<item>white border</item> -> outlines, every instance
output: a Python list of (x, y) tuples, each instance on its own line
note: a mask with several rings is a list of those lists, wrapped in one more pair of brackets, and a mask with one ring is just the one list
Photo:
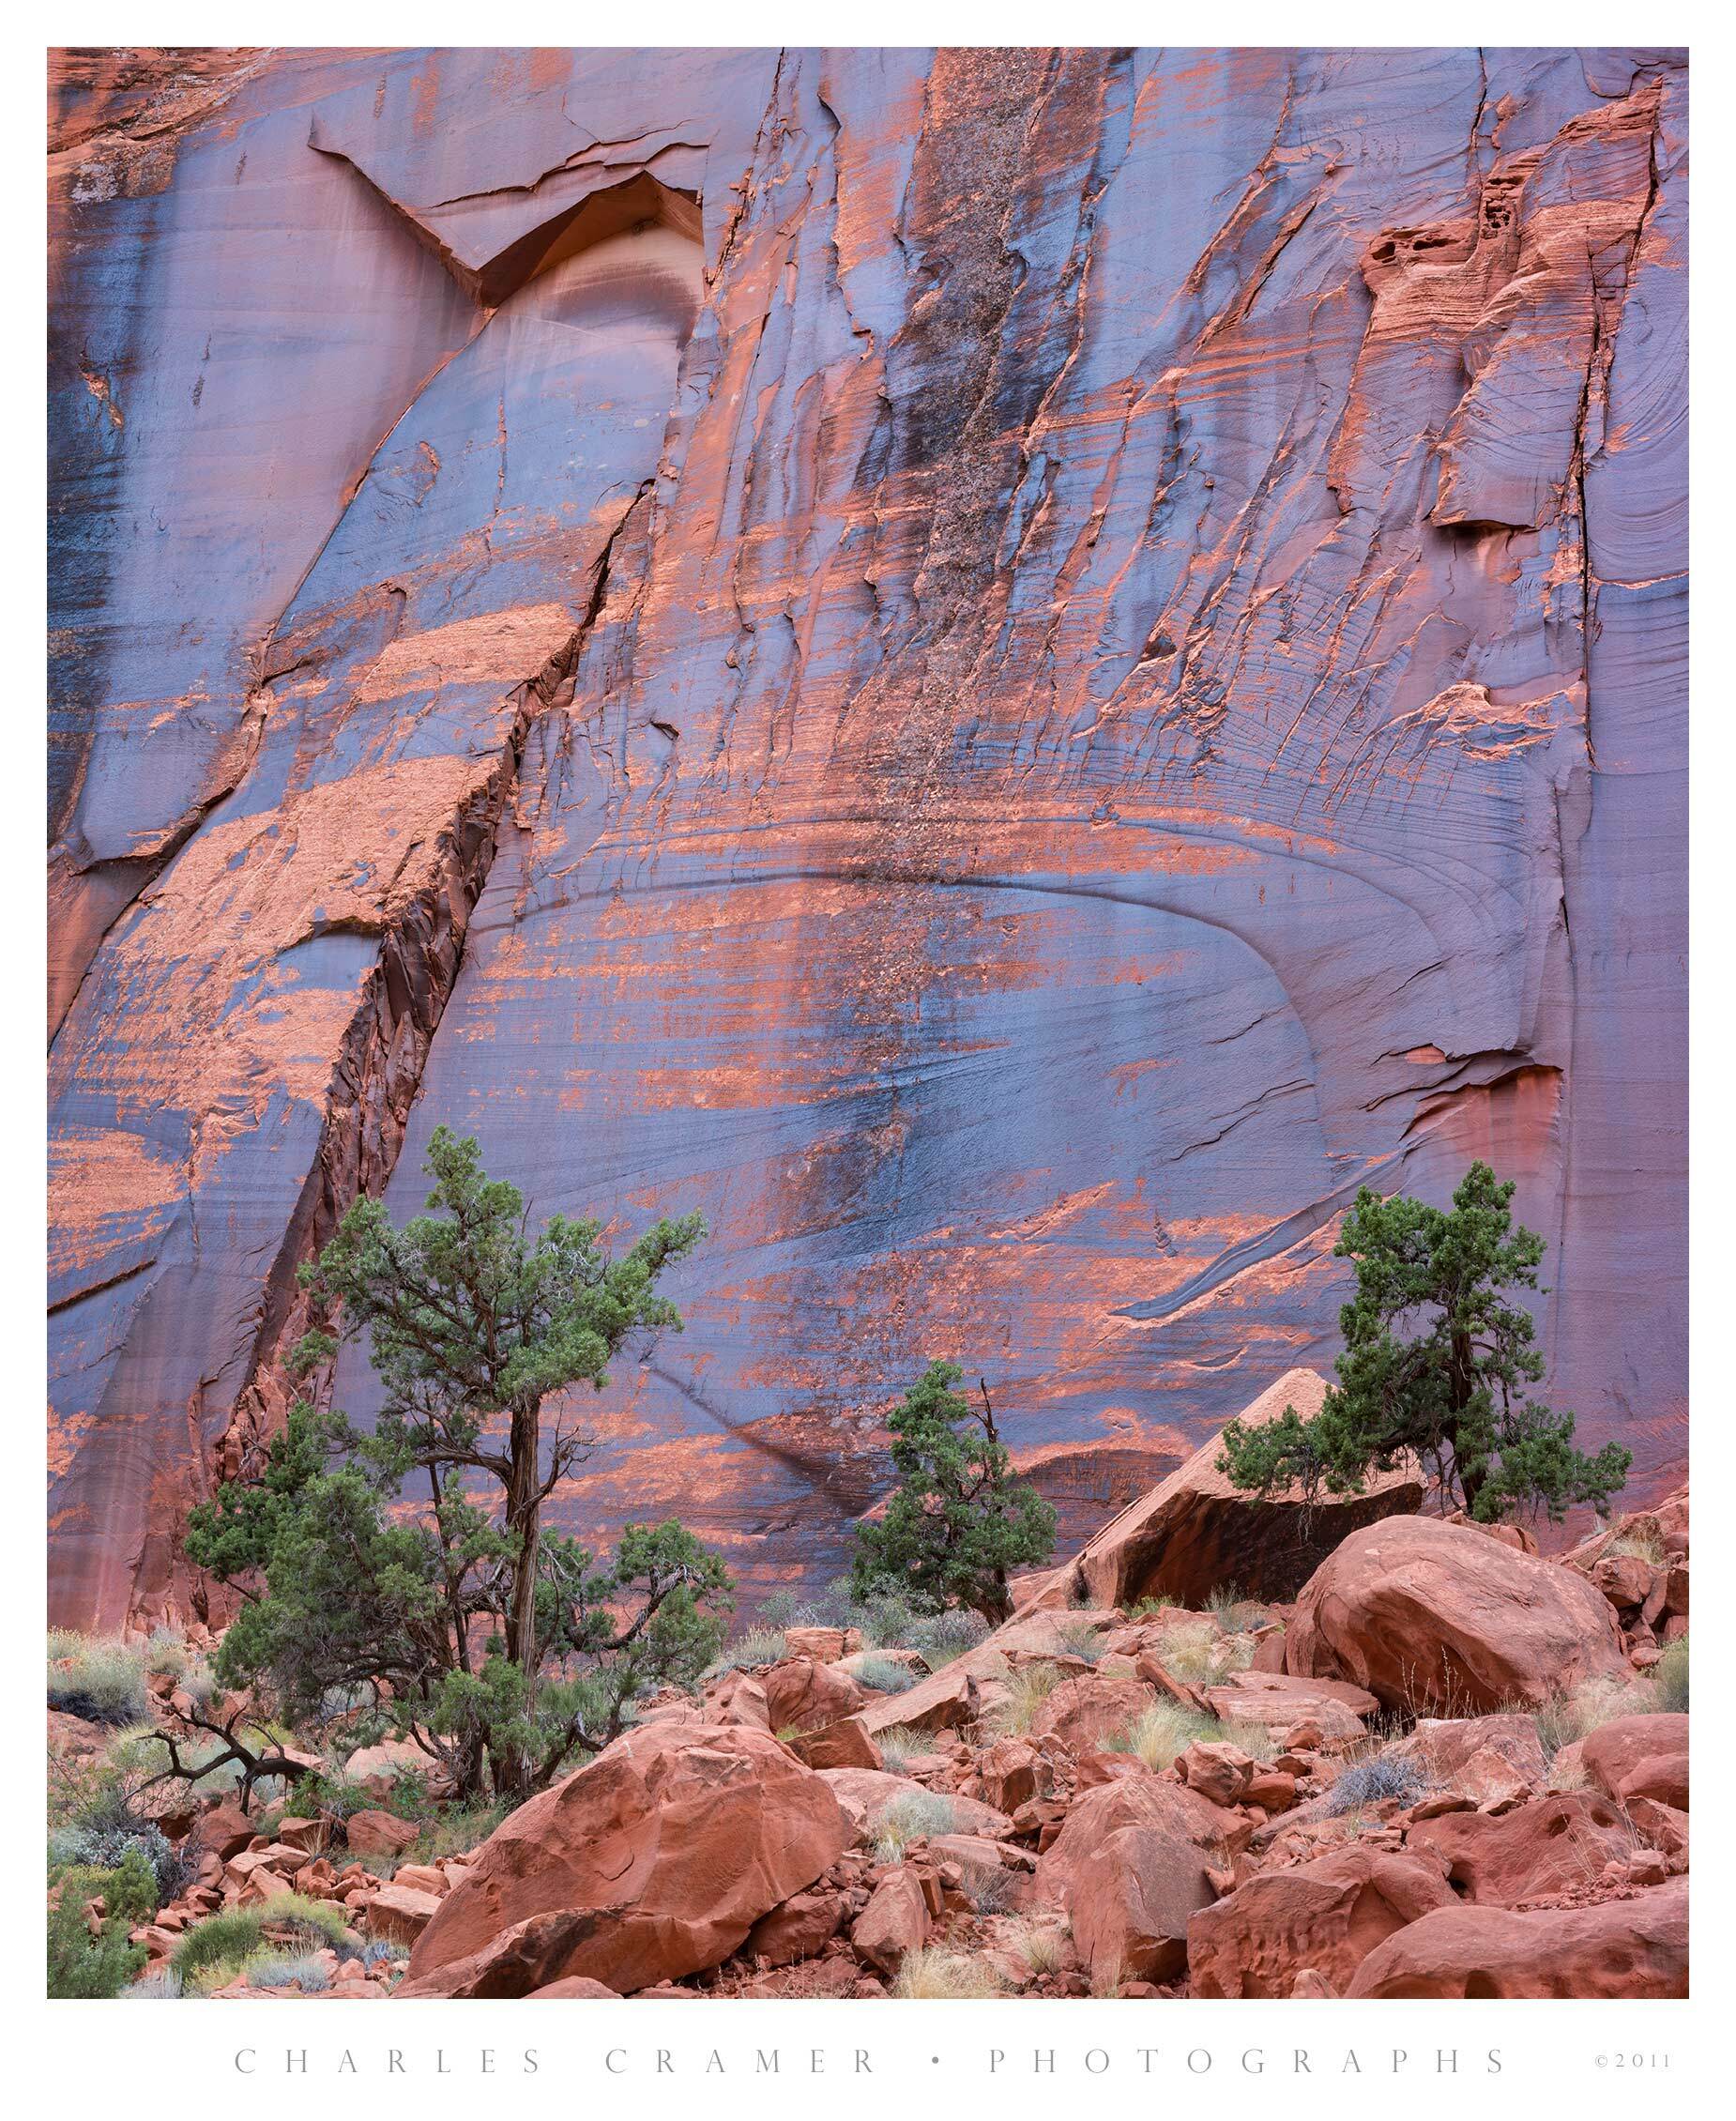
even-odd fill
[[(6, 1197), (19, 1205), (0, 1233), (12, 1417), (6, 1542), (15, 1735), (0, 1756), (13, 1863), (4, 1993), (18, 2006), (23, 2037), (4, 2051), (16, 2112), (188, 2117), (200, 2112), (469, 2114), (480, 2106), (586, 2113), (595, 2102), (646, 2116), (796, 2103), (830, 2113), (883, 2113), (890, 2099), (1049, 2114), (1072, 2102), (1159, 2113), (1174, 2101), (1221, 2113), (1536, 2112), (1559, 2101), (1577, 2115), (1693, 2109), (1724, 2073), (1730, 1838), (1717, 1774), (1729, 1755), (1729, 1700), (1712, 1664), (1731, 1618), (1728, 1549), (1717, 1516), (1731, 1475), (1725, 1321), (1730, 1308), (1732, 1173), (1725, 1081), (1733, 1045), (1728, 810), (1736, 775), (1721, 598), (1728, 593), (1726, 376), (1730, 358), (1729, 35), (1713, 8), (1590, 5), (1424, 7), (1230, 5), (1201, 14), (1149, 6), (835, 2), (831, 7), (640, 5), (623, 40), (618, 12), (537, 5), (213, 6), (28, 5), (5, 31), (7, 192), (23, 295), (0, 350), (13, 490), (1, 525), (16, 801), (6, 843), (5, 985), (12, 1035), (0, 1051)], [(145, 2009), (38, 2002), (43, 1976), (34, 1838), (41, 1791), (35, 1690), (44, 1560), (36, 1381), (44, 1374), (38, 1220), (44, 1096), (37, 1032), (44, 964), (38, 809), (44, 420), (29, 252), (39, 191), (44, 47), (48, 44), (713, 44), (793, 43), (1633, 44), (1691, 45), (1699, 136), (1694, 478), (1700, 498), (1693, 557), (1703, 589), (1691, 804), (1697, 999), (1692, 1020), (1694, 1460), (1700, 1498), (1701, 1703), (1696, 1722), (1703, 1803), (1695, 1872), (1694, 2001), (1681, 2005), (1233, 2003), (583, 2005), (537, 2012), (508, 2005), (407, 2005), (385, 2013), (322, 2004)], [(1616, 2055), (1668, 2055), (1656, 2071), (1615, 2068)], [(756, 2055), (776, 2048), (779, 2072), (755, 2071)], [(1054, 2051), (1053, 2073), (1030, 2067), (1038, 2051)], [(1440, 2049), (1457, 2051), (1456, 2073), (1437, 2067)], [(851, 2069), (866, 2047), (873, 2075)], [(299, 2049), (306, 2073), (282, 2066)]]

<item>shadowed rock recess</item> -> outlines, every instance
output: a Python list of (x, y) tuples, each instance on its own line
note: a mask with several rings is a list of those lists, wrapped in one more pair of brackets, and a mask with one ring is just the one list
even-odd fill
[[(705, 1211), (713, 1235), (669, 1285), (687, 1322), (594, 1403), (600, 1447), (557, 1500), (590, 1533), (676, 1506), (757, 1595), (836, 1573), (853, 1519), (884, 1487), (885, 1411), (932, 1354), (989, 1377), (1002, 1433), (1058, 1504), (1070, 1551), (1291, 1367), (1330, 1364), (1345, 1282), (1330, 1247), (1359, 1183), (1442, 1198), (1475, 1155), (1519, 1180), (1518, 1212), (1550, 1244), (1540, 1321), (1557, 1401), (1635, 1451), (1637, 1497), (1679, 1480), (1685, 1455), (1686, 68), (1674, 52), (329, 52), (63, 53), (53, 69), (51, 1617), (98, 1626), (203, 1610), (175, 1549), (184, 1510), (282, 1419), (298, 1266), (362, 1190), (411, 1213), (429, 1134), (450, 1122), (544, 1214)], [(330, 1389), (366, 1416), (367, 1364), (346, 1354)]]

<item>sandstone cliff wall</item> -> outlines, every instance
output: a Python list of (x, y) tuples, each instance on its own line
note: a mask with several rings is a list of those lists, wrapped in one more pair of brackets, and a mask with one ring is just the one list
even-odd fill
[[(1361, 1183), (1443, 1194), (1474, 1154), (1493, 1159), (1552, 1248), (1543, 1322), (1559, 1395), (1655, 1484), (1685, 1453), (1686, 70), (1679, 53), (1474, 52), (75, 53), (54, 64), (51, 809), (51, 1599), (56, 1619), (111, 1624), (199, 1599), (173, 1560), (178, 1515), (277, 1418), (297, 1266), (360, 1186), (411, 1209), (433, 1126), (469, 1130), (542, 1213), (706, 1210), (714, 1234), (673, 1289), (689, 1322), (595, 1403), (601, 1448), (560, 1503), (592, 1528), (678, 1507), (753, 1580), (830, 1572), (875, 1485), (876, 1417), (931, 1352), (990, 1374), (1003, 1429), (1091, 1523), (1288, 1366), (1330, 1362), (1343, 1276), (1330, 1258), (1337, 1215)], [(367, 1368), (345, 1357), (334, 1389), (365, 1410)]]

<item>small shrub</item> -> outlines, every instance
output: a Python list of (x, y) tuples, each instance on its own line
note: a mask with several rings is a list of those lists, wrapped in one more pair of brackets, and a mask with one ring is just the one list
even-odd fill
[(950, 1797), (927, 1792), (909, 1792), (896, 1794), (872, 1822), (876, 1860), (886, 1865), (900, 1862), (909, 1845), (920, 1839), (955, 1831), (956, 1812)]
[(798, 1603), (793, 1594), (782, 1591), (773, 1594), (765, 1600), (760, 1611), (758, 1625), (770, 1631), (782, 1632), (797, 1622)]
[(981, 1644), (990, 1632), (987, 1624), (980, 1613), (964, 1609), (953, 1609), (914, 1620), (907, 1625), (903, 1646), (917, 1650), (933, 1670), (937, 1670)]
[(1156, 1653), (1163, 1667), (1174, 1676), (1191, 1684), (1211, 1683), (1224, 1676), (1226, 1640), (1214, 1625), (1204, 1619), (1167, 1630)]
[(1058, 1668), (1050, 1663), (1037, 1662), (1016, 1667), (1008, 1674), (1006, 1698), (993, 1708), (984, 1719), (988, 1735), (996, 1737), (1028, 1733), (1043, 1702), (1054, 1692), (1062, 1676)]
[(1178, 1601), (1168, 1593), (1143, 1596), (1127, 1606), (1124, 1610), (1130, 1621), (1150, 1617), (1161, 1612), (1177, 1609)]
[(902, 1726), (890, 1729), (878, 1734), (876, 1741), (887, 1771), (896, 1774), (906, 1773), (909, 1762), (931, 1749), (931, 1743), (925, 1734)]
[(248, 1961), (241, 1969), (249, 1987), (266, 1989), (296, 1989), (305, 1993), (322, 1992), (331, 1986), (331, 1973), (323, 1961), (312, 1954), (300, 1955), (265, 1954)]
[(714, 1670), (720, 1671), (733, 1670), (749, 1670), (778, 1662), (786, 1655), (786, 1642), (784, 1631), (765, 1626), (753, 1626), (725, 1647)]
[(67, 1647), (66, 1636), (52, 1638), (46, 1678), (47, 1703), (51, 1707), (98, 1724), (116, 1727), (139, 1723), (149, 1715), (149, 1697), (145, 1683), (145, 1658), (141, 1650), (119, 1641), (94, 1638), (72, 1638), (74, 1647)]
[(1281, 1748), (1272, 1730), (1261, 1724), (1232, 1719), (1221, 1724), (1218, 1734), (1222, 1740), (1237, 1747), (1257, 1763), (1269, 1764), (1277, 1758)]
[(908, 1690), (917, 1684), (917, 1675), (909, 1667), (883, 1656), (866, 1656), (853, 1661), (853, 1674), (860, 1685), (874, 1691), (893, 1694)]
[(903, 1648), (915, 1646), (911, 1639), (918, 1625), (917, 1614), (907, 1601), (897, 1594), (882, 1592), (861, 1601), (850, 1600), (836, 1625), (857, 1627), (870, 1648)]
[(1664, 1648), (1658, 1662), (1652, 1669), (1651, 1676), (1658, 1711), (1667, 1713), (1687, 1713), (1689, 1706), (1689, 1638), (1683, 1636)]
[(123, 2000), (158, 2000), (181, 1998), (185, 1992), (182, 1979), (171, 1965), (163, 1964), (142, 1976), (120, 1991)]
[(340, 1822), (345, 1821), (358, 1811), (377, 1808), (378, 1798), (358, 1780), (353, 1780), (341, 1771), (318, 1771), (303, 1778), (297, 1787), (297, 1797), (305, 1817), (309, 1807), (316, 1814)]
[(312, 1900), (291, 1893), (251, 1907), (231, 1909), (213, 1914), (184, 1933), (174, 1953), (172, 1964), (184, 1982), (217, 1974), (231, 1976), (265, 1945), (267, 1929), (312, 1946), (344, 1946), (348, 1930), (342, 1911), (332, 1903)]
[(1079, 1616), (1063, 1621), (1058, 1631), (1060, 1643), (1065, 1652), (1093, 1665), (1104, 1655), (1105, 1641), (1097, 1623)]
[(1657, 1700), (1656, 1684), (1636, 1676), (1625, 1678), (1603, 1678), (1587, 1681), (1568, 1694), (1553, 1696), (1532, 1714), (1546, 1758), (1551, 1761), (1564, 1746), (1581, 1740), (1611, 1720), (1653, 1710)]
[(1330, 1816), (1341, 1816), (1369, 1808), (1391, 1798), (1404, 1805), (1412, 1802), (1428, 1788), (1428, 1778), (1417, 1762), (1391, 1752), (1381, 1752), (1347, 1768), (1332, 1785), (1324, 1807)]
[(1652, 1527), (1637, 1527), (1617, 1534), (1604, 1549), (1606, 1555), (1640, 1558), (1654, 1566), (1667, 1565), (1669, 1558), (1658, 1532)]
[(952, 2000), (991, 1998), (1003, 1993), (1001, 1979), (985, 1961), (932, 1945), (908, 1953), (904, 1960), (890, 1992), (900, 2000)]
[(50, 1999), (109, 1999), (118, 1996), (147, 1961), (145, 1949), (128, 1943), (129, 1918), (109, 1915), (96, 1937), (90, 1935), (84, 1909), (91, 1892), (80, 1889), (84, 1874), (69, 1872), (64, 1881), (58, 1903), (48, 1911), (46, 1946), (47, 1992)]
[(71, 1865), (104, 1870), (116, 1869), (134, 1850), (150, 1870), (156, 1897), (150, 1912), (175, 1897), (190, 1877), (190, 1864), (156, 1823), (124, 1817), (114, 1822), (99, 1814), (55, 1830), (48, 1839), (50, 1866)]
[(389, 1786), (384, 1793), (341, 1772), (321, 1772), (306, 1777), (297, 1785), (297, 1802), (336, 1821), (345, 1821), (359, 1810), (379, 1809), (414, 1823), (431, 1823), (439, 1811), (430, 1793), (426, 1778), (412, 1766), (401, 1765), (393, 1771)]
[(1005, 1913), (1013, 1903), (1018, 1884), (1018, 1875), (1008, 1868), (1001, 1867), (992, 1871), (984, 1868), (974, 1869), (966, 1874), (965, 1889), (976, 1913), (982, 1916)]
[(1067, 1936), (1064, 1929), (1054, 1923), (1040, 1923), (1033, 1921), (1025, 1925), (1014, 1942), (1035, 1976), (1042, 1977), (1057, 1974), (1065, 1965), (1068, 1955)]
[(380, 1939), (372, 1939), (363, 1944), (355, 1955), (367, 1970), (381, 1964), (395, 1964), (406, 1962), (410, 1955), (406, 1948), (395, 1941)]
[(1178, 1755), (1195, 1741), (1219, 1738), (1224, 1734), (1215, 1718), (1188, 1710), (1173, 1701), (1162, 1700), (1152, 1702), (1119, 1737), (1109, 1740), (1104, 1749), (1132, 1753), (1148, 1768), (1157, 1773), (1171, 1766)]
[(189, 1646), (175, 1630), (160, 1626), (151, 1635), (145, 1646), (145, 1671), (153, 1675), (167, 1673), (178, 1679), (187, 1669), (191, 1657)]
[(1201, 1610), (1211, 1612), (1226, 1626), (1229, 1626), (1238, 1609), (1246, 1603), (1245, 1596), (1240, 1586), (1232, 1582), (1212, 1588)]

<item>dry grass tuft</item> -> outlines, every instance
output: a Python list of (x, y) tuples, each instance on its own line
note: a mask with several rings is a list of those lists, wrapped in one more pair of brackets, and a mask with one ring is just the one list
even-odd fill
[(1055, 1691), (1063, 1674), (1054, 1664), (1036, 1662), (1016, 1667), (1007, 1675), (1007, 1697), (989, 1711), (982, 1720), (984, 1733), (989, 1739), (1028, 1734), (1043, 1702)]
[(1148, 1768), (1156, 1773), (1172, 1766), (1177, 1756), (1190, 1745), (1200, 1740), (1214, 1740), (1226, 1735), (1216, 1718), (1193, 1712), (1171, 1701), (1158, 1700), (1139, 1715), (1119, 1740), (1104, 1749), (1132, 1752)]
[(902, 2000), (959, 2000), (994, 1998), (1004, 1993), (1004, 1984), (987, 1961), (941, 1946), (930, 1945), (906, 1954), (891, 1988), (891, 1995)]

